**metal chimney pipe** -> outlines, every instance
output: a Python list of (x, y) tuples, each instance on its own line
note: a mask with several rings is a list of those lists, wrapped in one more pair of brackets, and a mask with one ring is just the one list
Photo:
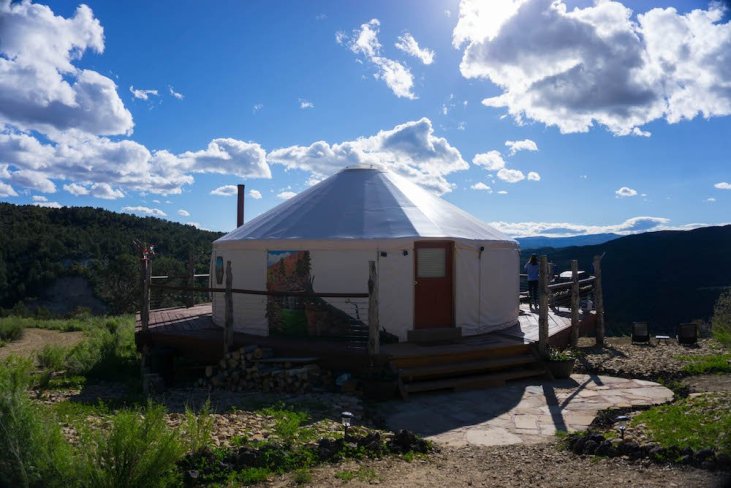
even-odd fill
[(244, 222), (244, 206), (245, 184), (238, 184), (237, 187), (238, 191), (237, 196), (237, 228), (242, 226)]

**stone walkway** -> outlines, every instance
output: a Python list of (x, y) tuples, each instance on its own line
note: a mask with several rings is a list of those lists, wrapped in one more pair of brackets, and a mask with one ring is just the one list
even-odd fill
[(389, 428), (393, 430), (407, 428), (440, 444), (452, 446), (477, 445), (498, 445), (546, 442), (559, 431), (569, 432), (586, 429), (601, 409), (660, 404), (672, 400), (673, 392), (655, 382), (594, 375), (572, 375), (570, 380), (512, 383), (504, 387), (464, 392), (412, 396), (409, 401), (383, 403), (380, 408)]

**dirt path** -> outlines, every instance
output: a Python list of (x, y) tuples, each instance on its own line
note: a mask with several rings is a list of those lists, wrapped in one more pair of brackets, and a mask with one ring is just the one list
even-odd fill
[(71, 347), (78, 343), (83, 339), (84, 335), (82, 331), (67, 332), (63, 332), (52, 330), (29, 328), (24, 330), (23, 335), (19, 340), (11, 342), (0, 348), (0, 359), (13, 355), (30, 356), (39, 351), (47, 344), (52, 344), (67, 347)]

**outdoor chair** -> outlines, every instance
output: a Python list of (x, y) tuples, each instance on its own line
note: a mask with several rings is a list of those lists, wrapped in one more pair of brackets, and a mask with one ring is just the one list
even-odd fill
[(632, 327), (631, 343), (650, 343), (650, 336), (648, 324), (645, 322), (633, 322)]
[(698, 328), (696, 324), (692, 323), (685, 323), (679, 325), (677, 331), (677, 339), (679, 344), (688, 345), (692, 345), (697, 343), (698, 339)]

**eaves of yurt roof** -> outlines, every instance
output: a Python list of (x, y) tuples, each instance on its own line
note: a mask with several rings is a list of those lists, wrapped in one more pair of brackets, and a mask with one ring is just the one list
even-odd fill
[(371, 240), (413, 238), (442, 238), (508, 242), (518, 244), (514, 240), (459, 208), (394, 173), (376, 168), (359, 166), (347, 168), (293, 197), (215, 241), (222, 244), (234, 241), (275, 240)]

